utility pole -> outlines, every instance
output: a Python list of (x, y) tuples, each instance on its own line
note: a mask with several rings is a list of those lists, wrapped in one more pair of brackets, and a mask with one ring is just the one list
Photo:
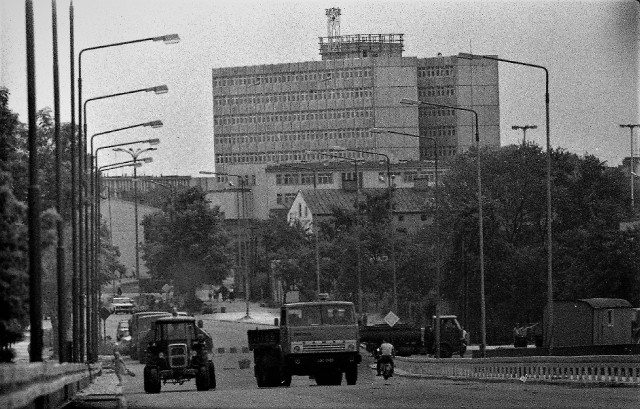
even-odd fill
[(634, 152), (633, 129), (640, 126), (640, 124), (620, 124), (619, 126), (622, 128), (629, 128), (630, 132), (630, 163), (629, 167), (630, 171), (630, 201), (631, 207), (632, 213), (635, 209), (634, 196), (634, 175), (635, 171), (634, 160)]

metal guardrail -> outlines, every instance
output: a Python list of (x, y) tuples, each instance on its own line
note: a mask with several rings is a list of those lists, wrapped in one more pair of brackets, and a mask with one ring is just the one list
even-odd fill
[(90, 383), (92, 378), (99, 375), (102, 369), (100, 364), (89, 365), (83, 364), (46, 362), (26, 363), (0, 364), (0, 408), (8, 409), (30, 407), (58, 407), (73, 397), (77, 391), (85, 387)]
[(617, 355), (611, 356), (540, 357), (479, 358), (441, 359), (418, 357), (395, 357), (396, 368), (404, 372), (408, 375), (434, 377), (498, 380), (509, 380), (551, 382), (563, 382), (589, 384), (624, 384), (640, 386), (640, 356)]

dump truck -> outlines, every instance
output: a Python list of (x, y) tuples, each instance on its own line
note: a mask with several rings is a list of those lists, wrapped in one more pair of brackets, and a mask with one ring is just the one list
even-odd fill
[(289, 303), (282, 306), (277, 328), (248, 330), (249, 349), (254, 353), (254, 373), (259, 387), (276, 386), (290, 386), (293, 375), (309, 376), (319, 385), (341, 385), (344, 372), (347, 385), (355, 385), (357, 381), (358, 365), (361, 361), (359, 331), (353, 303), (342, 301), (330, 301), (323, 299), (317, 301)]

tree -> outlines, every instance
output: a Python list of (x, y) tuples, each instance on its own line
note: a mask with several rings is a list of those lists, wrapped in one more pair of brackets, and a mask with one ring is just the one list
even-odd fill
[(176, 197), (175, 208), (161, 211), (145, 216), (142, 222), (145, 232), (145, 243), (142, 247), (143, 256), (152, 278), (173, 283), (175, 292), (184, 296), (190, 302), (196, 300), (195, 290), (202, 284), (219, 284), (228, 274), (232, 264), (228, 249), (229, 238), (222, 226), (222, 217), (218, 207), (210, 208), (204, 193), (200, 187), (193, 187), (180, 192)]
[[(485, 280), (488, 336), (494, 341), (508, 341), (513, 323), (540, 320), (546, 300), (546, 228), (546, 153), (536, 145), (528, 144), (482, 151), (482, 168), (485, 252)], [(626, 216), (626, 184), (620, 171), (608, 168), (594, 156), (581, 157), (561, 150), (553, 150), (552, 155), (554, 278), (554, 298), (591, 296), (606, 297), (628, 294), (621, 290), (621, 282), (630, 288), (638, 288), (638, 266), (631, 262), (636, 251), (634, 233), (624, 234), (618, 231), (619, 224)], [(443, 225), (451, 252), (447, 264), (448, 272), (443, 290), (449, 299), (458, 299), (462, 287), (473, 289), (470, 303), (474, 312), (479, 310), (478, 232), (478, 201), (475, 168), (476, 150), (456, 157), (444, 180)], [(477, 332), (479, 317), (476, 312), (471, 330)], [(460, 259), (471, 261), (462, 270)], [(617, 261), (612, 260), (610, 254), (617, 254)]]

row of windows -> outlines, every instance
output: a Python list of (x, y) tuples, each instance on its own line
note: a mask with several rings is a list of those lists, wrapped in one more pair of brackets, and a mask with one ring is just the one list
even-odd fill
[(423, 116), (423, 115), (430, 116), (455, 116), (456, 114), (456, 110), (452, 109), (444, 108), (442, 108), (420, 107), (420, 115)]
[(231, 135), (225, 134), (216, 136), (216, 142), (222, 145), (232, 145), (252, 143), (292, 142), (303, 141), (333, 140), (340, 139), (355, 139), (368, 137), (370, 133), (368, 129), (337, 129), (333, 130), (316, 130), (294, 131), (265, 134), (257, 134)]
[(455, 96), (455, 86), (429, 86), (431, 87), (418, 88), (418, 94), (419, 98), (429, 97), (450, 96)]
[(441, 66), (418, 67), (418, 78), (425, 77), (449, 77), (454, 75), (455, 71), (453, 65), (445, 65)]
[(429, 127), (424, 130), (423, 133), (426, 136), (432, 137), (445, 136), (456, 136), (456, 126), (438, 126), (436, 127)]
[(336, 79), (359, 78), (363, 77), (367, 78), (372, 76), (372, 72), (371, 68), (356, 69), (328, 70), (324, 71), (300, 73), (289, 72), (277, 73), (265, 75), (260, 75), (214, 78), (213, 83), (214, 87), (247, 85), (255, 85), (279, 83), (294, 82), (319, 81)]
[(241, 105), (249, 104), (250, 105), (272, 103), (281, 103), (299, 101), (308, 101), (346, 99), (352, 100), (371, 97), (372, 93), (370, 89), (362, 88), (350, 88), (346, 89), (322, 89), (299, 92), (294, 92), (267, 94), (231, 95), (218, 96), (214, 97), (214, 106)]
[[(274, 163), (298, 161), (325, 161), (331, 159), (328, 156), (313, 152), (308, 153), (303, 150), (299, 151), (288, 151), (256, 152), (230, 153), (216, 154), (216, 163), (221, 164), (233, 164), (270, 163)], [(379, 160), (380, 156), (370, 153), (366, 153), (348, 151), (340, 153), (345, 159), (374, 160)]]
[(255, 114), (242, 114), (218, 116), (214, 118), (214, 125), (258, 124), (261, 123), (284, 122), (296, 122), (308, 120), (334, 120), (356, 118), (372, 118), (373, 114), (373, 109), (357, 109), (331, 110), (322, 110), (302, 112), (273, 113)]
[[(282, 174), (276, 174), (276, 185), (314, 185), (314, 173), (284, 173)], [(327, 184), (333, 184), (333, 174), (330, 172), (319, 172), (315, 175), (317, 178), (316, 185)]]
[[(438, 146), (438, 156), (442, 158), (443, 157), (451, 157), (457, 155), (457, 150), (456, 146)], [(421, 157), (426, 158), (433, 158), (434, 156), (432, 147), (424, 147), (420, 149), (421, 151)]]

